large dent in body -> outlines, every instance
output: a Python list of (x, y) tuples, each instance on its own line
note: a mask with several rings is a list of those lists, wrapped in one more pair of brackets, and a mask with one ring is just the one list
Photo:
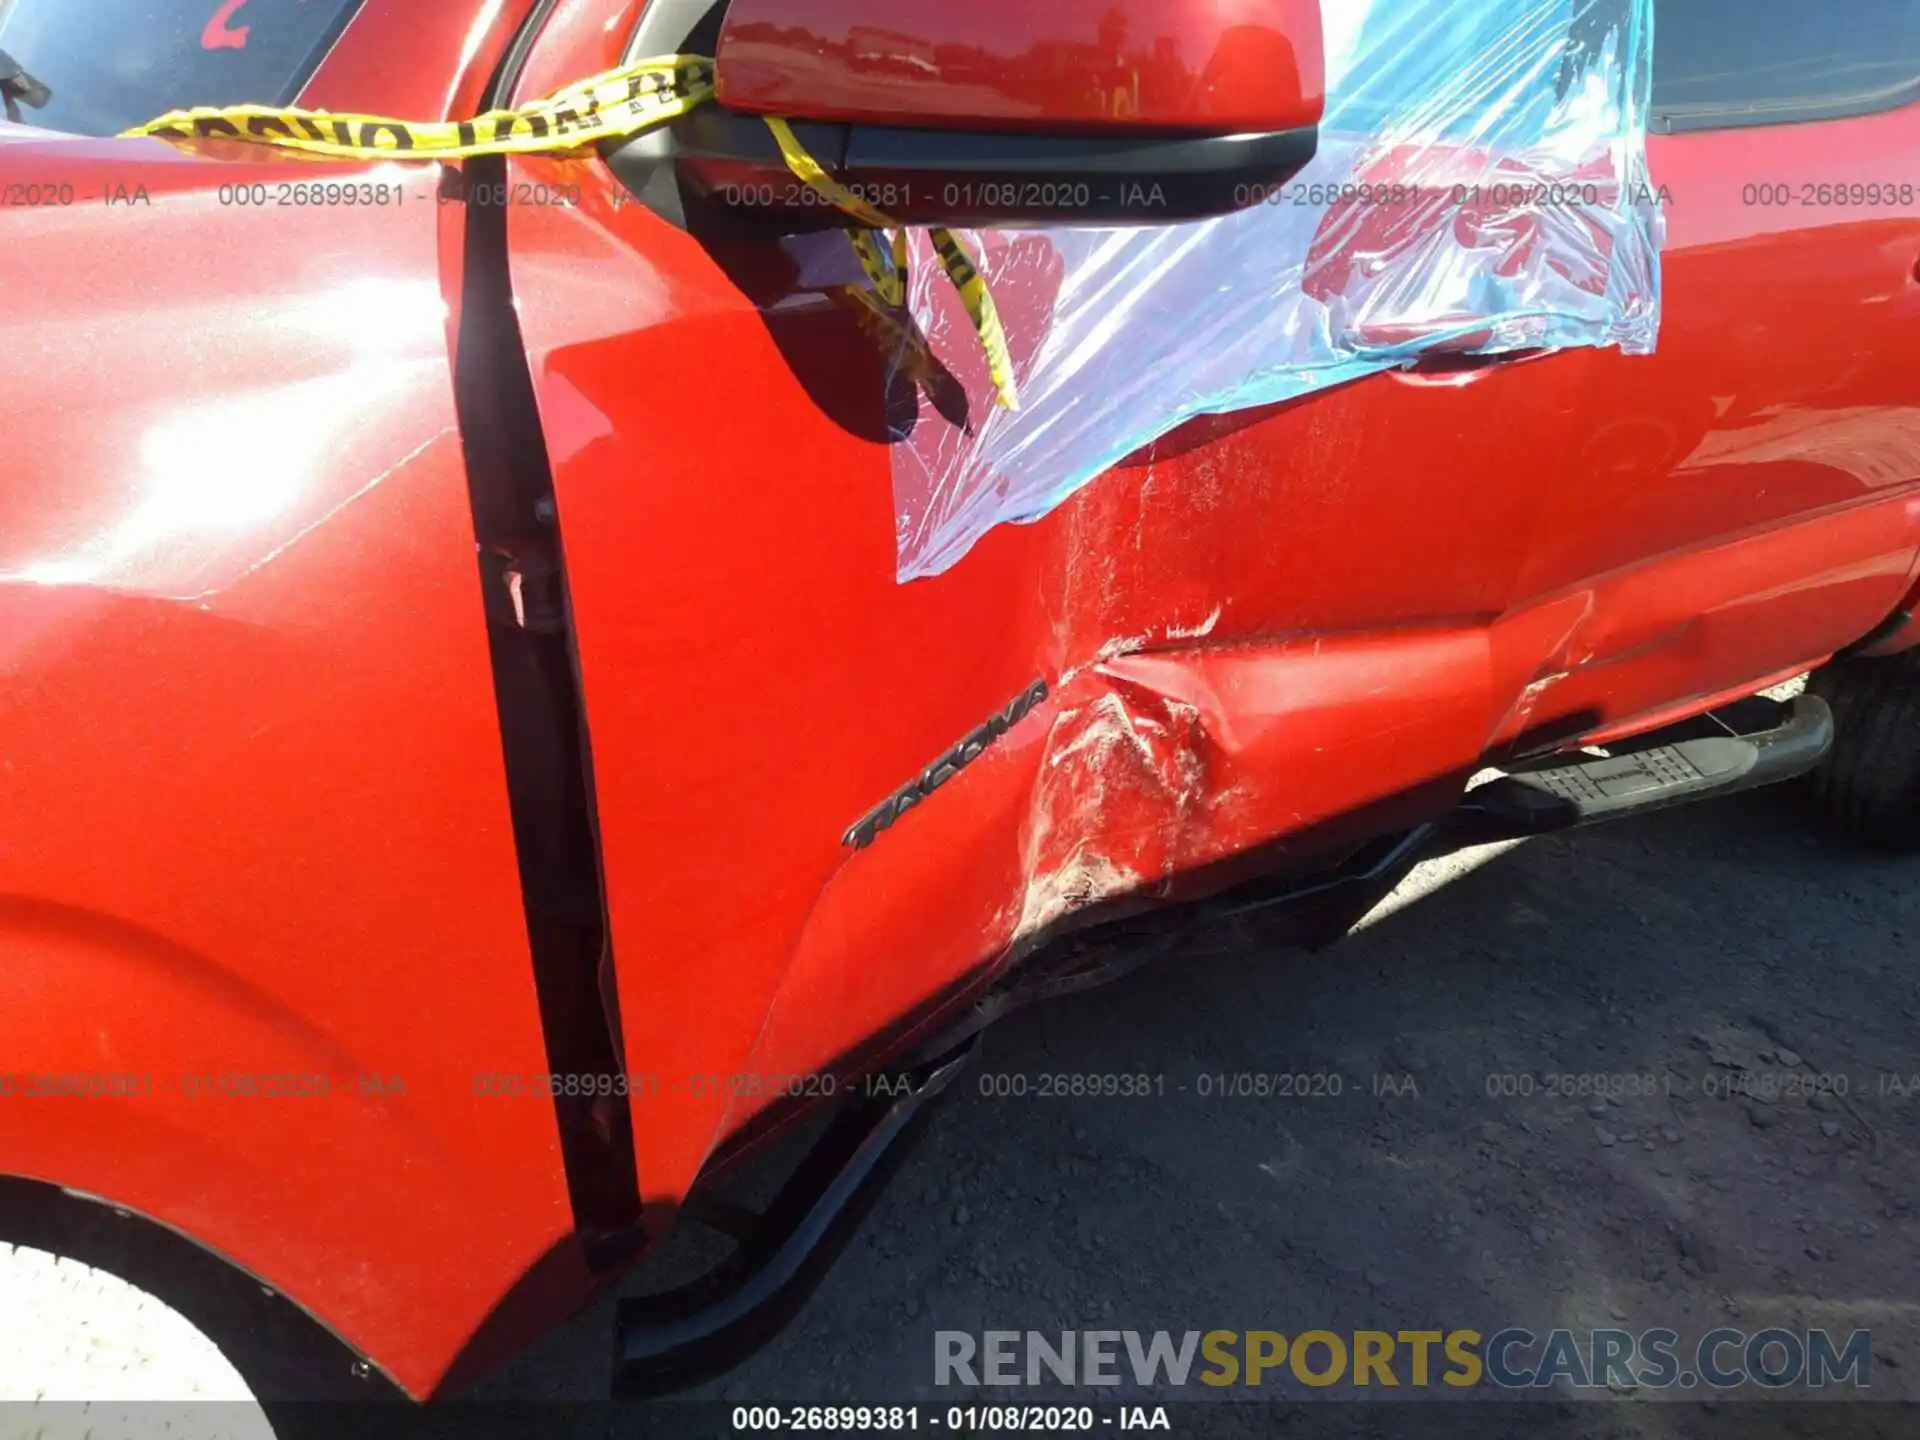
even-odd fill
[(1464, 776), (1481, 754), (1494, 723), (1488, 633), (1473, 628), (1434, 628), (1381, 636), (1307, 637), (1251, 646), (1114, 653), (1065, 678), (1051, 714), (1021, 837), (1021, 886), (1013, 907), (1012, 946), (1016, 955), (1083, 912), (1112, 913), (1172, 897), (1198, 871), (1284, 837), (1384, 804), (1416, 810), (1423, 787)]
[(1207, 746), (1197, 709), (1132, 686), (1114, 685), (1096, 670), (1092, 673), (1104, 684), (1091, 698), (1064, 703), (1052, 721), (1022, 842), (1025, 885), (1015, 932), (1016, 941), (1043, 932), (1068, 915), (1125, 894), (1159, 889), (1171, 875), (1171, 865), (1208, 795)]

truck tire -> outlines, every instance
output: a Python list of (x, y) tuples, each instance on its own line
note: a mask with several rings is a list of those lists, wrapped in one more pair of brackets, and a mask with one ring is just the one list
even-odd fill
[(0, 1243), (0, 1374), (0, 1405), (26, 1407), (26, 1432), (47, 1438), (180, 1435), (233, 1440), (274, 1440), (274, 1429), (242, 1376), (206, 1335), (177, 1310), (135, 1285), (71, 1257), (28, 1246)]
[(1836, 732), (1833, 751), (1811, 777), (1811, 791), (1818, 806), (1854, 837), (1876, 848), (1905, 856), (1920, 852), (1920, 649), (1885, 658), (1840, 660), (1813, 674), (1808, 689), (1826, 700), (1834, 711)]

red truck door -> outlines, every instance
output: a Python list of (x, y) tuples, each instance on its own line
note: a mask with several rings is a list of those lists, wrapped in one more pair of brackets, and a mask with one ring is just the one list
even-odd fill
[(1531, 599), (1584, 594), (1583, 617), (1543, 662), (1541, 686), (1513, 727), (1551, 726), (1556, 716), (1596, 711), (1614, 722), (1816, 661), (1874, 628), (1906, 594), (1920, 532), (1920, 282), (1920, 9), (1908, 0), (1856, 0), (1838, 25), (1832, 12), (1780, 0), (1660, 0), (1655, 29), (1653, 180), (1665, 190), (1664, 318), (1657, 354), (1645, 360), (1593, 353), (1567, 480), (1553, 487), (1522, 590)]
[[(1592, 350), (1394, 373), (1282, 407), (1197, 422), (1161, 440), (1033, 526), (1001, 527), (944, 575), (900, 585), (880, 368), (869, 335), (770, 242), (706, 246), (644, 206), (598, 161), (511, 161), (530, 198), (578, 190), (579, 203), (509, 207), (510, 267), (563, 529), (627, 1060), (646, 1075), (633, 1100), (642, 1185), (652, 1195), (684, 1189), (723, 1137), (782, 1096), (827, 1090), (863, 1041), (917, 1016), (1076, 911), (1129, 897), (1164, 898), (1258, 846), (1317, 844), (1424, 815), (1501, 739), (1636, 723), (1812, 662), (1868, 632), (1904, 596), (1920, 536), (1913, 398), (1920, 234), (1911, 6), (1872, 0), (1844, 36), (1779, 2), (1752, 9), (1715, 2), (1661, 8), (1654, 179), (1669, 195), (1665, 330), (1651, 360)], [(618, 62), (624, 37), (595, 0), (558, 5), (518, 87), (523, 99)], [(859, 823), (999, 718), (1005, 734), (877, 837)], [(1813, 56), (1811, 91), (1781, 55)]]
[[(830, 1088), (819, 1073), (1079, 908), (1129, 895), (1166, 896), (1181, 876), (1289, 832), (1331, 829), (1382, 806), (1445, 806), (1422, 793), (1472, 770), (1507, 701), (1528, 677), (1493, 656), (1486, 622), (1510, 605), (1543, 496), (1559, 488), (1582, 369), (1554, 358), (1484, 366), (1467, 375), (1393, 374), (1295, 405), (1193, 423), (1094, 483), (1038, 525), (1000, 527), (942, 576), (900, 584), (880, 361), (855, 316), (798, 282), (777, 244), (718, 253), (636, 202), (600, 161), (513, 161), (508, 172), (529, 197), (578, 191), (579, 204), (512, 205), (508, 218), (513, 288), (553, 468), (581, 675), (628, 1066), (646, 1072), (633, 1101), (642, 1189), (669, 1197), (689, 1183), (721, 1137), (778, 1097)], [(583, 0), (556, 10), (516, 92), (530, 97), (618, 62), (624, 36)], [(869, 845), (857, 822), (1000, 716), (1008, 733)]]

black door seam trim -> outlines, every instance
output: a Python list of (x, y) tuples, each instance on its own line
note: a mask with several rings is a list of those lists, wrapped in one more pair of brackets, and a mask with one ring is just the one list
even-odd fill
[[(466, 198), (461, 315), (454, 356), (454, 389), (474, 530), (503, 756), (547, 1071), (573, 1221), (595, 1263), (617, 1264), (637, 1245), (640, 1205), (630, 1110), (620, 1086), (566, 1083), (569, 1077), (611, 1078), (626, 1072), (578, 646), (552, 470), (511, 282), (505, 157), (470, 159), (447, 189)], [(494, 109), (511, 93), (555, 0), (539, 0), (507, 48), (480, 107)], [(479, 1072), (512, 1071), (511, 1063), (477, 1057)]]

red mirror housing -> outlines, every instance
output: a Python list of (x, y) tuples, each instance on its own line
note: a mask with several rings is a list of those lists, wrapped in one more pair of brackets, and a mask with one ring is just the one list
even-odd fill
[(953, 5), (904, 5), (895, 0), (732, 0), (716, 54), (720, 103), (730, 109), (805, 119), (1017, 133), (1117, 134), (1131, 131), (1223, 135), (1300, 130), (1318, 125), (1324, 105), (1324, 57), (1319, 0), (969, 0)]
[(717, 102), (610, 152), (609, 163), (638, 198), (674, 223), (749, 234), (846, 225), (849, 219), (796, 184), (765, 122), (786, 119), (816, 162), (899, 224), (956, 226), (1163, 224), (1225, 214), (1270, 198), (1314, 156), (1324, 104), (1324, 47), (1319, 0), (956, 0), (649, 0), (628, 56), (708, 52), (716, 57)]

